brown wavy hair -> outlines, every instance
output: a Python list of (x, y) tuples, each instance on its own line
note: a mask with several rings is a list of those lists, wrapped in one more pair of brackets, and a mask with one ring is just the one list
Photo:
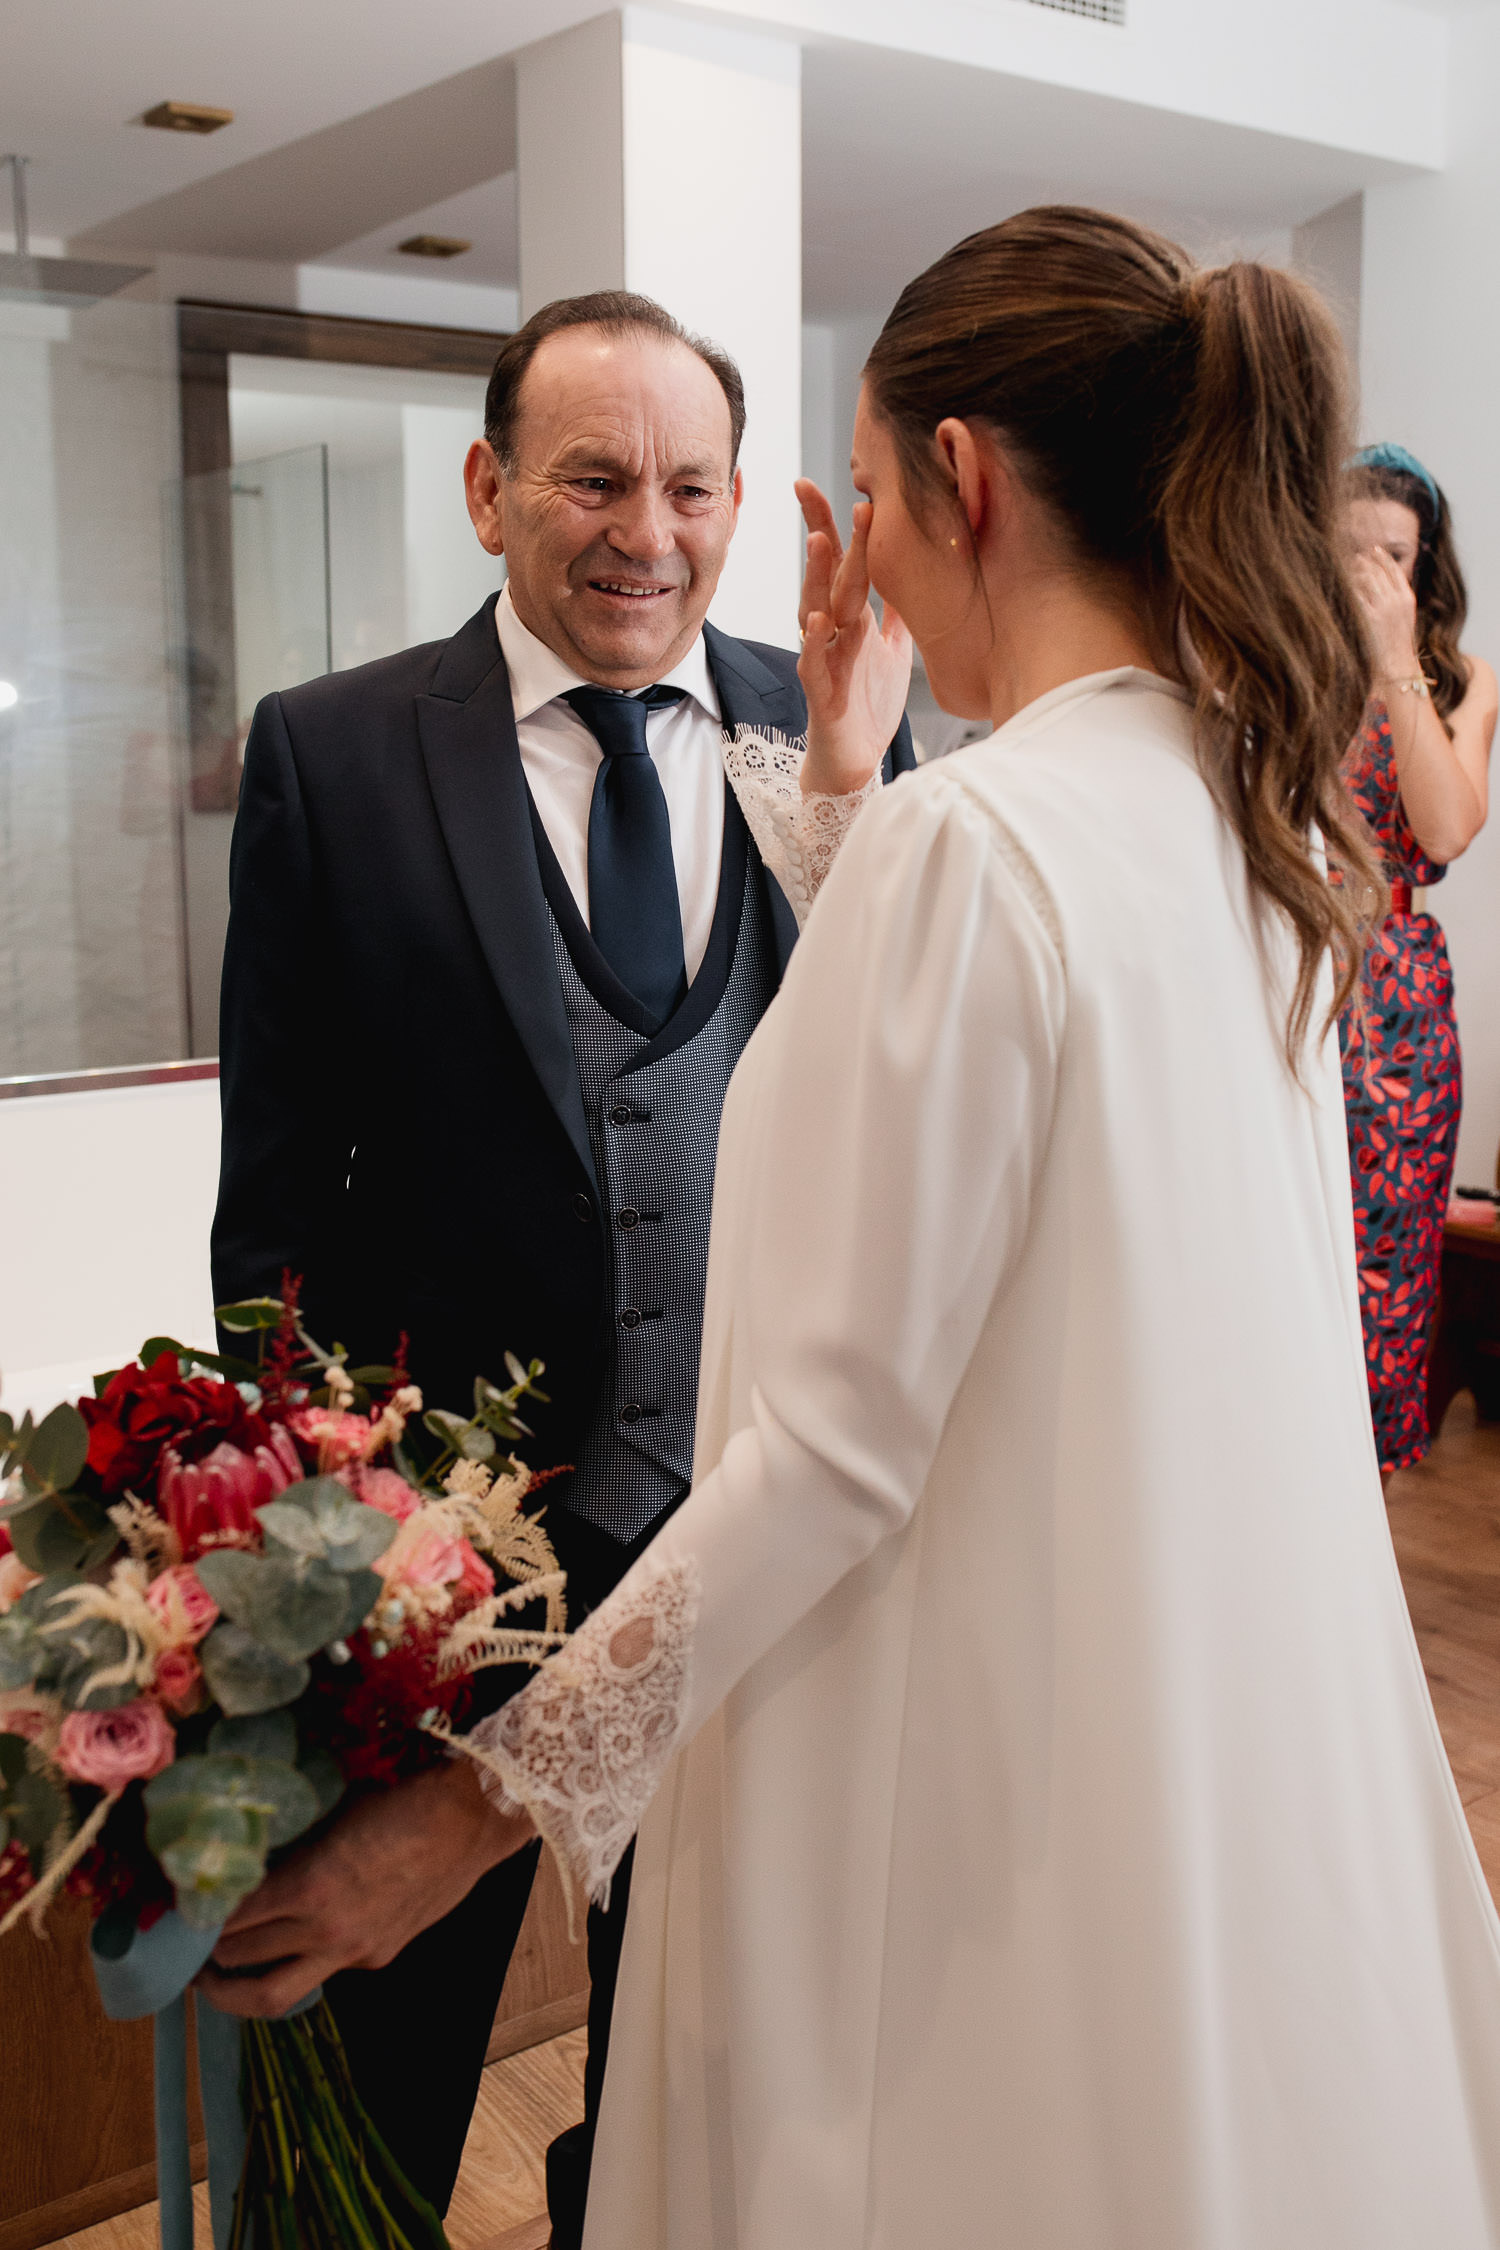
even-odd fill
[(1347, 471), (1350, 497), (1394, 501), (1411, 510), (1419, 525), (1419, 549), (1414, 576), (1420, 660), (1431, 683), (1432, 703), (1446, 726), (1450, 715), (1463, 700), (1470, 683), (1470, 668), (1459, 647), (1468, 609), (1467, 588), (1457, 553), (1448, 501), (1439, 486), (1436, 501), (1420, 478), (1394, 467), (1357, 462)]
[[(1202, 271), (1176, 245), (1121, 218), (1089, 209), (1043, 206), (964, 239), (903, 290), (864, 369), (870, 404), (891, 432), (912, 506), (927, 516), (955, 497), (933, 437), (950, 415), (992, 429), (1024, 480), (1067, 527), (1081, 564), (1135, 587), (1160, 669), (1193, 689), (1198, 766), (1245, 854), (1253, 901), (1290, 924), (1299, 959), (1284, 1032), (1288, 1060), (1298, 1070), (1325, 953), (1334, 956), (1336, 993), (1328, 1024), (1351, 993), (1385, 886), (1339, 776), (1340, 760), (1361, 722), (1370, 684), (1362, 627), (1340, 544), (1348, 385), (1338, 330), (1317, 294), (1291, 274), (1246, 261)], [(1318, 835), (1345, 879), (1331, 886), (1317, 850)]]

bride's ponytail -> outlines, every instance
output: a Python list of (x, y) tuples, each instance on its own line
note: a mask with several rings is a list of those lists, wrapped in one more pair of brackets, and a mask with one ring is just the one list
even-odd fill
[[(1129, 577), (1153, 634), (1160, 667), (1187, 680), (1196, 695), (1197, 751), (1205, 778), (1243, 849), (1254, 900), (1285, 918), (1299, 962), (1286, 1020), (1286, 1049), (1295, 1070), (1311, 1020), (1325, 954), (1335, 958), (1336, 1010), (1350, 992), (1382, 882), (1339, 778), (1340, 760), (1360, 725), (1368, 685), (1362, 628), (1341, 555), (1338, 518), (1346, 432), (1344, 359), (1334, 323), (1313, 291), (1290, 275), (1246, 262), (1202, 272), (1175, 246), (1127, 221), (1089, 210), (1046, 208), (1025, 212), (960, 244), (904, 290), (865, 369), (871, 401), (891, 429), (915, 505), (953, 505), (932, 437), (948, 415), (993, 426), (1028, 482), (1070, 528), (1083, 562)], [(1323, 876), (1319, 839), (1344, 878), (1334, 887)]]
[[(1158, 524), (1181, 660), (1197, 702), (1196, 752), (1207, 782), (1241, 842), (1255, 892), (1284, 915), (1297, 939), (1301, 963), (1286, 1030), (1294, 1061), (1308, 1029), (1322, 954), (1331, 950), (1337, 967), (1336, 1007), (1346, 999), (1357, 971), (1368, 919), (1381, 900), (1382, 880), (1339, 778), (1339, 763), (1360, 722), (1369, 687), (1363, 632), (1341, 553), (1337, 524), (1346, 421), (1344, 359), (1336, 328), (1318, 297), (1294, 276), (1256, 263), (1238, 263), (1188, 276), (1182, 288), (1192, 336), (1190, 379), (1160, 493)], [(1344, 881), (1330, 887), (1308, 850), (1309, 835), (1320, 834)]]

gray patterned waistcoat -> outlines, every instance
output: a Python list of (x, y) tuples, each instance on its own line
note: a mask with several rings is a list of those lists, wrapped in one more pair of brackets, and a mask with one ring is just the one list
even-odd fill
[(559, 1489), (559, 1500), (625, 1544), (634, 1540), (677, 1498), (690, 1480), (712, 1191), (722, 1105), (734, 1066), (778, 986), (778, 963), (760, 869), (749, 853), (737, 939), (718, 1005), (692, 1038), (652, 1060), (638, 1061), (653, 1045), (670, 1044), (671, 1024), (654, 1041), (624, 1024), (589, 990), (556, 917), (549, 913), (563, 997), (577, 1062), (609, 1240), (614, 1348), (610, 1376), (574, 1473)]

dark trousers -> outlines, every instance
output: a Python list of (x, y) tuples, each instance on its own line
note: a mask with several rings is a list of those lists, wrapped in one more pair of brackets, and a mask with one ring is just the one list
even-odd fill
[[(347, 1970), (327, 1982), (327, 1995), (346, 2047), (354, 2085), (377, 2130), (410, 2182), (443, 2214), (451, 2197), (477, 2094), (491, 2028), (540, 1857), (535, 1843), (485, 1875), (458, 1907), (419, 1935), (383, 1970)], [(588, 1910), (590, 1988), (584, 2120), (555, 2139), (547, 2153), (547, 2192), (554, 2250), (580, 2250), (595, 2127), (608, 2050), (609, 2024), (628, 1902), (631, 1854), (614, 1877), (609, 1911)], [(569, 1620), (574, 1626), (610, 1592), (666, 1519), (665, 1513), (637, 1541), (624, 1546), (583, 1519), (555, 1506), (548, 1513), (547, 1528), (569, 1580)]]

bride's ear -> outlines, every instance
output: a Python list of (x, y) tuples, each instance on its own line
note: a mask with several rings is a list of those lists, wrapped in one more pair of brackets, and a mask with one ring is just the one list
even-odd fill
[(977, 547), (986, 530), (1005, 520), (1011, 512), (1014, 478), (1007, 460), (988, 433), (961, 419), (949, 417), (940, 423), (934, 437), (938, 453), (951, 479), (955, 501), (967, 523), (972, 540)]

